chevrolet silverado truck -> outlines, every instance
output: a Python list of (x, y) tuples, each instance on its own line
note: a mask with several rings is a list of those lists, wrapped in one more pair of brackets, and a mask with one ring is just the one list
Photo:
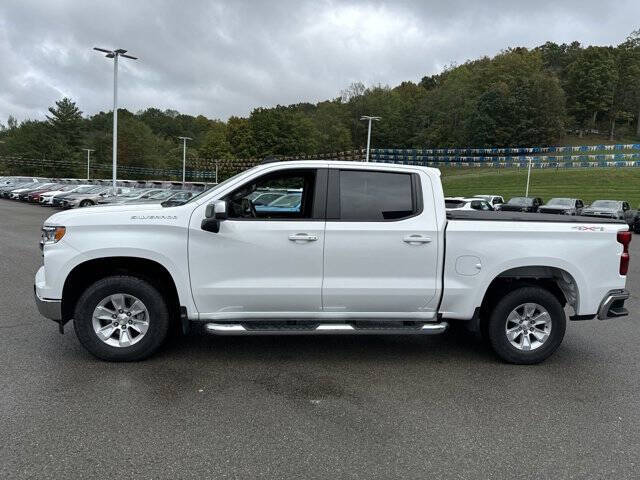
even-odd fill
[[(625, 288), (631, 233), (623, 220), (510, 212), (446, 211), (439, 170), (417, 166), (325, 161), (270, 162), (245, 171), (176, 207), (159, 204), (101, 206), (57, 213), (44, 221), (41, 243), (44, 264), (35, 275), (35, 300), (42, 315), (58, 322), (60, 332), (71, 319), (80, 343), (97, 358), (113, 361), (138, 361), (156, 352), (171, 330), (198, 328), (215, 335), (440, 334), (455, 322), (481, 334), (503, 361), (520, 364), (538, 363), (550, 356), (562, 343), (568, 316), (572, 320), (605, 319), (627, 315), (624, 304), (629, 295)], [(295, 209), (260, 209), (252, 202), (256, 191), (283, 189), (299, 192), (301, 200)]]

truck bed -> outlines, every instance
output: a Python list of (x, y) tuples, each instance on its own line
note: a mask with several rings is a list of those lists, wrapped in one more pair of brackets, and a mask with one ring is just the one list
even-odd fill
[(587, 216), (577, 216), (554, 214), (519, 212), (486, 211), (466, 210), (450, 210), (446, 212), (447, 220), (476, 221), (498, 221), (521, 222), (572, 223), (607, 224), (626, 224), (625, 220), (619, 219), (603, 218)]

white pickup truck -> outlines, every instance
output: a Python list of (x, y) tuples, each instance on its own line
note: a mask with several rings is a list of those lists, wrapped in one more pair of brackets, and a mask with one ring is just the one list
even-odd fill
[[(501, 212), (446, 212), (439, 170), (424, 167), (370, 163), (304, 161), (263, 164), (233, 177), (180, 206), (166, 207), (159, 204), (105, 206), (58, 213), (45, 220), (41, 241), (44, 263), (35, 276), (35, 298), (41, 314), (59, 323), (60, 330), (72, 318), (79, 341), (96, 357), (114, 361), (140, 360), (159, 349), (172, 325), (184, 329), (200, 324), (209, 333), (223, 335), (306, 334), (439, 334), (452, 322), (464, 323), (473, 331), (482, 332), (497, 355), (507, 362), (527, 364), (543, 361), (560, 346), (566, 327), (565, 306), (572, 320), (625, 316), (626, 282), (631, 234), (622, 220)], [(266, 193), (275, 194), (263, 202), (253, 200)]]

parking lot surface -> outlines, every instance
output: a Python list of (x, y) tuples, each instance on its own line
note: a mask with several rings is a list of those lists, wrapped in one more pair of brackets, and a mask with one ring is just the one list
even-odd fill
[(145, 362), (125, 364), (106, 363), (92, 358), (77, 342), (71, 323), (60, 336), (54, 323), (39, 316), (32, 298), (33, 275), (41, 263), (38, 241), (41, 223), (52, 211), (40, 207), (0, 200), (0, 353), (0, 478), (338, 478), (342, 479), (441, 478), (637, 478), (640, 449), (640, 354), (638, 300), (640, 292), (640, 236), (631, 245), (629, 317), (606, 321), (569, 322), (563, 346), (549, 360), (538, 366), (514, 366), (500, 363), (486, 347), (467, 335), (456, 332), (434, 337), (216, 337), (196, 335), (173, 339), (160, 353)]

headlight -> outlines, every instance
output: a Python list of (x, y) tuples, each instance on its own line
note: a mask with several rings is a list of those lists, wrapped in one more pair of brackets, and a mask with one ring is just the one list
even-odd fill
[(56, 243), (63, 238), (66, 232), (65, 227), (59, 226), (44, 226), (42, 229), (40, 245), (41, 249), (44, 245)]

